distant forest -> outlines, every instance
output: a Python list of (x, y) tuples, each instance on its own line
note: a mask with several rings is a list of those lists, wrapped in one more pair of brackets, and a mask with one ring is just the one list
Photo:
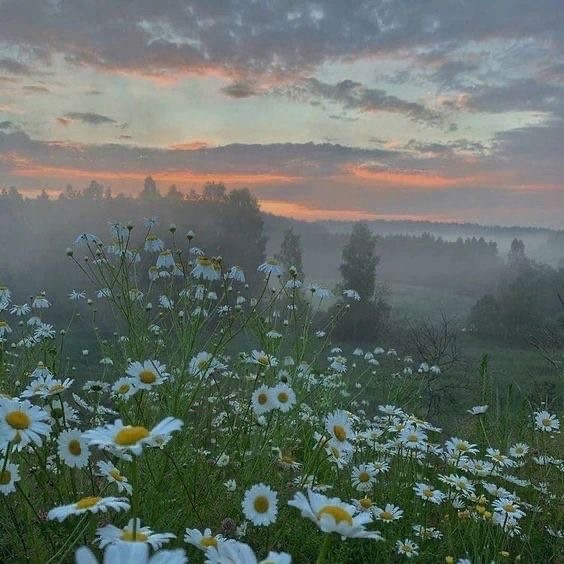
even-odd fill
[[(110, 189), (95, 181), (82, 190), (69, 186), (55, 199), (45, 192), (35, 199), (24, 198), (14, 187), (0, 191), (0, 238), (2, 245), (0, 284), (13, 288), (16, 301), (26, 301), (40, 290), (47, 290), (63, 316), (67, 293), (84, 286), (84, 277), (68, 259), (64, 251), (82, 231), (95, 233), (107, 244), (111, 243), (110, 226), (113, 221), (134, 222), (133, 242), (142, 246), (145, 235), (143, 218), (158, 217), (159, 232), (167, 234), (170, 224), (177, 224), (176, 238), (184, 237), (187, 230), (195, 232), (194, 244), (213, 256), (221, 255), (227, 263), (242, 266), (251, 285), (259, 279), (255, 269), (267, 256), (277, 254), (286, 233), (291, 227), (299, 246), (306, 281), (322, 283), (333, 288), (339, 281), (339, 264), (352, 227), (351, 223), (322, 222), (306, 223), (262, 213), (255, 197), (246, 189), (229, 190), (221, 183), (207, 183), (199, 193), (193, 190), (186, 195), (173, 185), (162, 194), (153, 179), (148, 176), (137, 198), (112, 194)], [(410, 222), (367, 222), (369, 227), (376, 236), (375, 253), (379, 259), (376, 272), (377, 283), (399, 283), (446, 289), (476, 299), (476, 304), (468, 320), (470, 330), (503, 339), (527, 339), (530, 332), (561, 327), (561, 310), (558, 298), (564, 287), (564, 232), (532, 228), (508, 228)]]

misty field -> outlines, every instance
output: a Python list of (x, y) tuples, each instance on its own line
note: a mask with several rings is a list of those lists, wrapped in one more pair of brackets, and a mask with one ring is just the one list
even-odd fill
[[(83, 286), (69, 294), (70, 317), (54, 326), (49, 290), (36, 294), (28, 303), (16, 286), (0, 288), (0, 431), (1, 555), (5, 562), (145, 562), (219, 562), (223, 563), (350, 562), (557, 562), (561, 555), (563, 463), (559, 417), (551, 408), (551, 389), (535, 393), (510, 384), (511, 355), (505, 346), (499, 381), (496, 349), (489, 357), (476, 352), (483, 342), (474, 342), (473, 361), (452, 371), (421, 358), (418, 352), (363, 342), (339, 345), (333, 331), (367, 301), (356, 288), (344, 287), (335, 292), (317, 284), (303, 284), (298, 268), (284, 268), (278, 259), (267, 259), (250, 273), (235, 265), (237, 257), (206, 256), (194, 233), (172, 224), (168, 230), (152, 219), (135, 224), (111, 223), (109, 245), (95, 234), (81, 233), (66, 251), (66, 259), (83, 276)], [(452, 383), (468, 380), (463, 392)], [(458, 398), (452, 404), (442, 387)], [(560, 372), (548, 375), (557, 383)]]

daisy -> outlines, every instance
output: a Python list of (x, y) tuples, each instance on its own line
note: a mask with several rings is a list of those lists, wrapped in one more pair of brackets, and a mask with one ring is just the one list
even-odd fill
[(325, 421), (325, 429), (341, 447), (352, 449), (351, 441), (353, 441), (355, 437), (348, 414), (342, 410), (337, 410), (326, 416)]
[[(152, 556), (149, 556), (150, 549), (148, 543), (118, 541), (118, 542), (108, 545), (105, 551), (103, 559), (103, 564), (122, 564), (126, 563), (145, 564), (185, 564), (189, 561), (184, 551), (180, 549), (172, 550), (160, 550)], [(83, 546), (76, 551), (75, 556), (75, 560), (76, 564), (99, 564), (97, 559), (89, 548)]]
[(322, 494), (314, 492), (309, 488), (307, 497), (301, 492), (296, 493), (293, 499), (287, 504), (301, 510), (301, 516), (309, 519), (318, 525), (321, 531), (328, 533), (335, 532), (340, 535), (342, 539), (349, 538), (368, 538), (376, 540), (382, 540), (381, 535), (376, 531), (367, 531), (364, 526), (374, 519), (369, 512), (359, 512), (355, 506), (344, 502), (337, 498), (329, 498)]
[(482, 414), (486, 412), (489, 406), (487, 405), (483, 405), (479, 406), (475, 406), (468, 410), (466, 411), (472, 415), (478, 415)]
[(220, 271), (217, 270), (212, 259), (208, 258), (207, 256), (201, 255), (196, 258), (196, 265), (191, 272), (191, 274), (194, 278), (212, 281), (218, 280), (220, 277)]
[(248, 362), (259, 365), (265, 367), (276, 367), (278, 364), (278, 360), (274, 356), (267, 354), (263, 351), (253, 350), (249, 359)]
[(31, 442), (39, 446), (42, 441), (42, 436), (48, 436), (50, 432), (51, 426), (48, 422), (49, 414), (44, 410), (37, 406), (32, 405), (28, 400), (20, 401), (13, 399), (0, 397), (0, 448), (3, 448), (9, 442), (13, 442), (16, 449), (21, 450)]
[(108, 511), (108, 509), (113, 509), (117, 511), (124, 510), (129, 510), (130, 506), (126, 498), (107, 497), (105, 498), (94, 496), (90, 496), (81, 499), (75, 503), (64, 506), (57, 507), (52, 509), (48, 512), (47, 519), (62, 521), (72, 515), (80, 515), (87, 512), (95, 513)]
[(101, 240), (95, 235), (89, 233), (83, 232), (76, 239), (74, 243), (77, 246), (87, 246), (91, 244), (97, 245), (101, 243)]
[(404, 541), (396, 541), (396, 550), (398, 554), (406, 556), (408, 558), (414, 557), (418, 555), (418, 545), (409, 539), (405, 539)]
[(469, 454), (474, 454), (478, 452), (477, 445), (471, 443), (465, 440), (454, 437), (448, 440), (445, 444), (447, 452), (456, 456), (463, 456)]
[(150, 233), (145, 240), (144, 246), (144, 250), (150, 252), (160, 252), (164, 250), (164, 242), (155, 235)]
[(58, 446), (57, 450), (59, 457), (67, 466), (71, 467), (82, 468), (88, 465), (89, 457), (89, 450), (85, 440), (83, 439), (81, 430), (71, 429), (69, 430), (63, 430), (58, 437)]
[(16, 482), (20, 481), (19, 466), (12, 463), (5, 464), (4, 460), (0, 460), (0, 467), (3, 470), (0, 470), (0, 493), (7, 495), (16, 491)]
[(133, 490), (132, 486), (128, 482), (128, 480), (112, 463), (104, 461), (100, 461), (96, 463), (99, 470), (99, 475), (105, 477), (108, 481), (108, 482), (116, 484), (117, 488), (120, 493), (125, 491), (129, 495), (131, 495)]
[(105, 449), (109, 448), (113, 451), (117, 453), (123, 454), (129, 451), (136, 455), (140, 455), (144, 445), (151, 446), (161, 446), (163, 442), (169, 439), (171, 433), (180, 430), (183, 425), (182, 421), (172, 417), (168, 417), (163, 420), (151, 430), (141, 426), (136, 426), (124, 425), (120, 418), (113, 423), (87, 431), (83, 435), (90, 445), (97, 445)]
[(135, 384), (133, 379), (126, 377), (121, 377), (113, 384), (111, 388), (113, 396), (119, 398), (124, 399), (128, 399), (134, 395), (139, 389)]
[(188, 372), (192, 375), (203, 379), (210, 375), (212, 372), (224, 370), (227, 367), (219, 361), (214, 355), (205, 351), (204, 350), (191, 359), (188, 368)]
[(275, 402), (273, 398), (273, 390), (265, 385), (262, 385), (254, 391), (251, 400), (253, 410), (256, 415), (261, 415), (269, 412), (273, 410), (275, 406)]
[(512, 459), (507, 456), (503, 454), (497, 449), (489, 447), (486, 450), (487, 454), (486, 456), (491, 459), (494, 463), (504, 467), (512, 467), (516, 464)]
[(560, 423), (556, 416), (546, 411), (539, 411), (534, 414), (535, 421), (535, 425), (538, 430), (546, 432), (551, 432), (558, 431), (560, 427)]
[(343, 295), (347, 298), (351, 299), (355, 301), (360, 301), (360, 297), (359, 293), (352, 289), (346, 289), (343, 291)]
[(253, 486), (245, 492), (243, 503), (242, 501), (243, 512), (246, 518), (256, 526), (267, 526), (275, 522), (277, 517), (277, 493), (268, 486), (260, 483)]
[(175, 263), (173, 255), (171, 249), (167, 249), (159, 253), (156, 264), (157, 268), (168, 268), (173, 267)]
[(361, 464), (361, 465), (354, 467), (352, 471), (351, 480), (353, 486), (357, 491), (366, 492), (370, 491), (376, 481), (376, 474), (371, 464)]
[(435, 489), (431, 486), (425, 483), (417, 483), (414, 487), (415, 494), (422, 499), (431, 503), (438, 505), (442, 503), (445, 499), (446, 495), (439, 490)]
[(0, 338), (1, 338), (8, 334), (12, 333), (12, 330), (10, 326), (6, 321), (2, 320), (0, 320)]
[(130, 519), (127, 525), (123, 528), (119, 528), (109, 524), (101, 528), (97, 529), (97, 537), (95, 542), (102, 548), (120, 541), (146, 543), (151, 546), (152, 549), (157, 550), (161, 548), (163, 544), (167, 543), (172, 539), (177, 537), (171, 533), (155, 533), (148, 527), (142, 527), (140, 519), (136, 519), (134, 527), (134, 519)]
[(127, 375), (132, 378), (135, 386), (139, 389), (150, 389), (154, 386), (160, 385), (166, 381), (169, 376), (166, 371), (166, 366), (155, 360), (147, 360), (142, 363), (137, 361), (130, 363), (126, 371)]
[(227, 277), (238, 282), (245, 283), (245, 276), (242, 268), (238, 266), (232, 266), (228, 272), (228, 273)]
[(281, 382), (274, 387), (271, 391), (274, 407), (285, 413), (291, 410), (296, 403), (296, 395), (292, 388), (288, 384)]
[(40, 309), (49, 308), (51, 304), (50, 303), (46, 298), (44, 293), (37, 295), (34, 299), (32, 303), (32, 307), (36, 309)]
[(376, 518), (381, 521), (389, 523), (393, 521), (398, 520), (402, 517), (404, 512), (398, 507), (391, 504), (387, 504), (384, 509), (379, 508), (377, 507), (372, 510)]
[(277, 260), (273, 258), (269, 258), (266, 262), (262, 263), (257, 269), (258, 271), (268, 275), (278, 276), (276, 277), (282, 276), (283, 272), (282, 268)]
[(521, 518), (525, 516), (525, 513), (521, 510), (519, 505), (511, 498), (504, 497), (494, 501), (492, 504), (494, 511), (501, 514), (505, 517), (516, 520)]
[(509, 451), (510, 455), (515, 458), (522, 458), (526, 456), (529, 451), (529, 447), (527, 444), (523, 443), (517, 443), (511, 447)]
[(233, 539), (229, 539), (221, 543), (216, 547), (210, 547), (206, 553), (206, 564), (291, 564), (291, 559), (290, 555), (283, 553), (270, 552), (265, 560), (259, 561), (251, 548), (246, 544)]
[(10, 311), (11, 314), (19, 317), (28, 315), (31, 311), (31, 310), (30, 306), (26, 303), (25, 303), (21, 305), (13, 305)]
[(205, 552), (209, 547), (218, 547), (224, 540), (223, 535), (218, 535), (212, 536), (210, 528), (206, 528), (203, 533), (199, 530), (186, 528), (184, 539), (185, 542), (194, 546)]

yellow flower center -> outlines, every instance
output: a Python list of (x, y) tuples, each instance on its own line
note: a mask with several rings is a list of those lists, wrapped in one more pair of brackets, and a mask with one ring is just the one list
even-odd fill
[(149, 436), (149, 431), (145, 427), (139, 426), (125, 426), (115, 435), (114, 440), (115, 443), (120, 446), (131, 446), (137, 444), (141, 440)]
[(11, 479), (11, 475), (10, 471), (6, 470), (5, 470), (1, 472), (0, 473), (0, 485), (6, 485), (10, 483)]
[(418, 440), (418, 436), (414, 434), (410, 434), (408, 437), (408, 442), (417, 442)]
[(207, 257), (205, 256), (200, 256), (197, 260), (198, 264), (203, 267), (208, 267), (212, 265), (212, 261)]
[(287, 455), (282, 455), (281, 459), (282, 461), (283, 462), (290, 465), (294, 464), (295, 462), (291, 456)]
[(216, 539), (213, 537), (211, 537), (206, 536), (201, 539), (200, 543), (202, 546), (206, 548), (211, 547), (217, 547), (218, 544)]
[(130, 389), (131, 386), (128, 384), (122, 384), (118, 389), (118, 393), (122, 394), (126, 394)]
[(365, 470), (358, 475), (358, 480), (361, 482), (365, 483), (369, 481), (370, 480), (370, 476)]
[(359, 500), (359, 504), (365, 509), (369, 509), (373, 504), (371, 499), (366, 497)]
[(287, 393), (285, 392), (280, 392), (278, 395), (278, 401), (281, 403), (287, 403), (289, 399), (289, 397)]
[(384, 520), (385, 521), (391, 521), (393, 518), (393, 514), (387, 511), (382, 511), (380, 514), (380, 519)]
[(542, 425), (547, 427), (550, 426), (551, 426), (551, 419), (547, 418), (544, 418), (542, 421)]
[(347, 435), (346, 431), (344, 427), (340, 425), (334, 425), (333, 429), (333, 433), (337, 440), (341, 442), (345, 441), (347, 437)]
[(120, 537), (121, 541), (134, 542), (146, 542), (148, 538), (148, 535), (138, 530), (134, 533), (132, 530), (124, 529)]
[(70, 441), (68, 445), (68, 449), (71, 454), (75, 456), (79, 456), (80, 455), (82, 451), (81, 446), (79, 441), (75, 439), (74, 439)]
[(505, 504), (503, 507), (506, 512), (510, 513), (515, 512), (516, 509), (515, 508), (513, 504)]
[(265, 496), (257, 496), (254, 501), (253, 504), (255, 510), (259, 513), (265, 513), (268, 511), (269, 507), (269, 501), (267, 497)]
[(156, 377), (155, 373), (149, 370), (142, 370), (144, 371), (140, 372), (139, 377), (140, 381), (145, 384), (152, 384), (156, 381), (157, 377)]
[(110, 476), (115, 480), (119, 482), (121, 482), (125, 479), (117, 468), (113, 468), (109, 473)]
[(468, 450), (469, 448), (469, 446), (465, 443), (459, 443), (457, 446), (457, 450), (464, 452)]
[(16, 410), (8, 413), (5, 417), (5, 421), (13, 428), (19, 430), (23, 430), (29, 428), (31, 421), (29, 417), (25, 412), (20, 410)]
[(264, 405), (267, 403), (268, 399), (268, 398), (267, 394), (263, 392), (258, 395), (257, 400), (260, 405)]
[(331, 505), (326, 505), (319, 511), (317, 515), (319, 520), (323, 515), (327, 515), (331, 516), (334, 520), (336, 524), (340, 524), (341, 522), (345, 522), (352, 527), (353, 521), (351, 515), (344, 509), (340, 507)]
[(49, 393), (51, 394), (55, 394), (63, 392), (65, 389), (63, 385), (58, 383), (59, 384), (55, 384), (49, 388)]
[(102, 497), (89, 496), (79, 500), (79, 501), (75, 503), (75, 507), (78, 509), (88, 509), (94, 506), (99, 502), (102, 500)]
[(259, 364), (265, 366), (269, 364), (269, 360), (268, 356), (264, 355), (262, 355), (257, 359)]
[(434, 497), (433, 496), (433, 490), (429, 489), (425, 489), (422, 494), (428, 498)]
[(209, 368), (210, 364), (208, 360), (203, 360), (198, 363), (198, 367), (200, 371), (205, 371)]

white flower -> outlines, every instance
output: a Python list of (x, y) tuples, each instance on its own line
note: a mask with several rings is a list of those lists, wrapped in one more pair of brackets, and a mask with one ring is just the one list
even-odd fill
[(257, 364), (264, 367), (276, 367), (278, 364), (278, 360), (273, 356), (266, 353), (262, 351), (253, 350), (248, 360), (249, 363)]
[(112, 395), (119, 398), (127, 399), (134, 395), (139, 389), (135, 384), (134, 379), (127, 377), (120, 377), (112, 386)]
[(376, 477), (377, 473), (374, 469), (371, 464), (361, 464), (361, 465), (354, 467), (352, 471), (351, 480), (353, 486), (357, 491), (366, 492), (370, 491), (376, 481)]
[(166, 371), (166, 366), (155, 360), (147, 360), (142, 363), (137, 361), (129, 364), (126, 373), (129, 377), (131, 377), (136, 388), (141, 389), (150, 389), (154, 386), (163, 384), (169, 376)]
[[(189, 561), (184, 551), (180, 549), (172, 550), (160, 550), (152, 556), (149, 556), (150, 549), (148, 543), (118, 541), (107, 546), (104, 555), (103, 564), (123, 564), (127, 563), (136, 564), (185, 564)], [(75, 564), (100, 564), (90, 549), (86, 547), (80, 547), (75, 554)]]
[(234, 479), (230, 479), (223, 483), (227, 491), (230, 492), (234, 492), (236, 489), (236, 482)]
[(354, 433), (348, 414), (342, 410), (337, 410), (325, 417), (325, 428), (327, 431), (342, 448), (347, 448), (351, 449), (352, 447), (351, 441), (353, 441), (355, 437)]
[(44, 294), (41, 294), (36, 296), (32, 303), (32, 307), (36, 309), (42, 309), (50, 307), (50, 303), (46, 298)]
[(162, 545), (170, 541), (171, 539), (176, 538), (174, 534), (170, 533), (155, 533), (148, 527), (142, 527), (140, 519), (136, 519), (135, 528), (134, 533), (134, 520), (130, 519), (127, 525), (123, 528), (119, 528), (109, 524), (101, 528), (97, 529), (97, 536), (96, 541), (101, 548), (120, 541), (146, 543), (156, 550), (160, 549)]
[(125, 491), (129, 495), (131, 495), (133, 490), (127, 479), (112, 463), (104, 461), (98, 461), (97, 466), (101, 476), (105, 477), (110, 483), (116, 484), (117, 488), (120, 493)]
[(351, 289), (346, 289), (342, 292), (344, 296), (355, 301), (360, 301), (360, 295), (355, 290)]
[(73, 429), (68, 430), (63, 430), (58, 437), (58, 446), (57, 450), (59, 457), (67, 466), (71, 467), (82, 468), (88, 466), (89, 457), (90, 453), (86, 441), (83, 439), (81, 430)]
[(144, 246), (144, 250), (150, 252), (160, 252), (164, 250), (164, 242), (155, 235), (150, 233), (145, 240)]
[(12, 330), (10, 326), (6, 321), (2, 320), (0, 320), (0, 338), (1, 338), (8, 334), (12, 333)]
[(268, 260), (260, 265), (257, 270), (264, 273), (268, 275), (279, 276), (283, 275), (283, 270), (278, 261), (273, 258), (269, 258)]
[(373, 509), (373, 513), (378, 520), (385, 522), (391, 522), (397, 520), (401, 518), (403, 514), (403, 510), (398, 507), (391, 504), (387, 504), (384, 509), (383, 509), (377, 507)]
[(28, 400), (20, 401), (12, 399), (0, 397), (0, 449), (4, 448), (9, 441), (15, 442), (14, 447), (17, 450), (21, 450), (31, 442), (39, 446), (42, 441), (42, 436), (49, 436), (51, 425), (45, 421), (49, 421), (49, 414), (44, 410), (37, 406), (32, 405)]
[(277, 493), (268, 486), (261, 483), (253, 486), (246, 491), (242, 504), (244, 516), (256, 526), (267, 526), (275, 522), (277, 517)]
[(283, 412), (289, 412), (296, 403), (296, 395), (292, 388), (288, 384), (281, 382), (271, 389), (271, 397), (273, 401), (274, 407)]
[(191, 274), (194, 278), (212, 281), (220, 279), (220, 270), (214, 261), (206, 256), (202, 255), (197, 257), (196, 261), (196, 265), (191, 272)]
[(238, 266), (232, 266), (228, 272), (228, 278), (229, 278), (242, 283), (245, 283), (245, 278), (244, 273), (242, 268)]
[(251, 399), (253, 410), (256, 415), (261, 415), (270, 411), (274, 408), (275, 404), (273, 398), (273, 390), (266, 386), (262, 385), (254, 391)]
[(314, 492), (309, 488), (307, 497), (301, 492), (296, 493), (293, 499), (287, 504), (300, 510), (302, 516), (311, 520), (324, 532), (328, 533), (335, 532), (343, 538), (368, 538), (382, 541), (381, 535), (376, 531), (368, 531), (363, 527), (372, 521), (372, 515), (368, 512), (361, 512), (357, 514), (357, 509), (354, 505), (346, 503), (337, 498), (329, 498), (322, 494)]
[(20, 480), (19, 467), (18, 465), (11, 463), (7, 463), (4, 469), (4, 460), (0, 459), (0, 493), (7, 495), (16, 491), (16, 487), (15, 484)]
[(126, 498), (108, 497), (104, 498), (96, 496), (88, 496), (74, 503), (64, 506), (54, 508), (49, 511), (47, 517), (50, 520), (55, 520), (62, 521), (72, 515), (80, 515), (87, 512), (97, 513), (98, 512), (107, 512), (109, 508), (117, 511), (124, 510), (129, 510), (130, 506)]
[(560, 423), (558, 419), (555, 415), (550, 413), (546, 411), (539, 411), (534, 414), (535, 421), (535, 425), (538, 430), (546, 432), (553, 432), (558, 431), (560, 427)]
[(219, 361), (215, 356), (208, 352), (202, 351), (192, 358), (188, 367), (188, 371), (191, 375), (196, 376), (202, 379), (208, 377), (211, 373), (225, 369), (227, 367)]
[(157, 268), (167, 268), (174, 267), (175, 262), (171, 249), (167, 249), (159, 253), (156, 264)]
[(431, 486), (425, 483), (417, 483), (414, 487), (415, 494), (422, 499), (437, 505), (441, 504), (445, 499), (446, 495), (439, 490), (435, 489)]
[(203, 533), (199, 530), (186, 528), (184, 539), (185, 542), (194, 546), (205, 552), (209, 547), (216, 547), (224, 541), (223, 535), (212, 536), (210, 528), (206, 528)]
[(409, 539), (405, 539), (404, 541), (396, 541), (396, 547), (397, 553), (406, 556), (407, 558), (411, 558), (418, 555), (418, 545)]
[(517, 520), (525, 516), (525, 513), (521, 510), (519, 505), (511, 498), (504, 497), (493, 501), (492, 506), (495, 512), (497, 512), (508, 518)]
[(206, 564), (291, 564), (291, 558), (289, 554), (270, 552), (265, 560), (259, 561), (251, 548), (246, 544), (233, 539), (229, 539), (221, 543), (216, 547), (210, 547), (206, 553)]
[(136, 426), (124, 425), (120, 419), (116, 420), (114, 423), (86, 431), (84, 437), (90, 445), (97, 445), (103, 448), (110, 449), (114, 452), (123, 454), (129, 451), (136, 455), (140, 455), (144, 446), (161, 446), (169, 440), (171, 433), (180, 430), (183, 425), (182, 421), (172, 417), (168, 417), (163, 420), (151, 430), (141, 426)]
[(529, 451), (529, 447), (527, 444), (523, 443), (517, 443), (511, 447), (509, 451), (510, 455), (514, 457), (515, 458), (522, 458), (526, 456)]
[(472, 415), (478, 415), (482, 414), (486, 412), (489, 406), (487, 405), (478, 405), (480, 406), (475, 406), (468, 410), (466, 411)]

